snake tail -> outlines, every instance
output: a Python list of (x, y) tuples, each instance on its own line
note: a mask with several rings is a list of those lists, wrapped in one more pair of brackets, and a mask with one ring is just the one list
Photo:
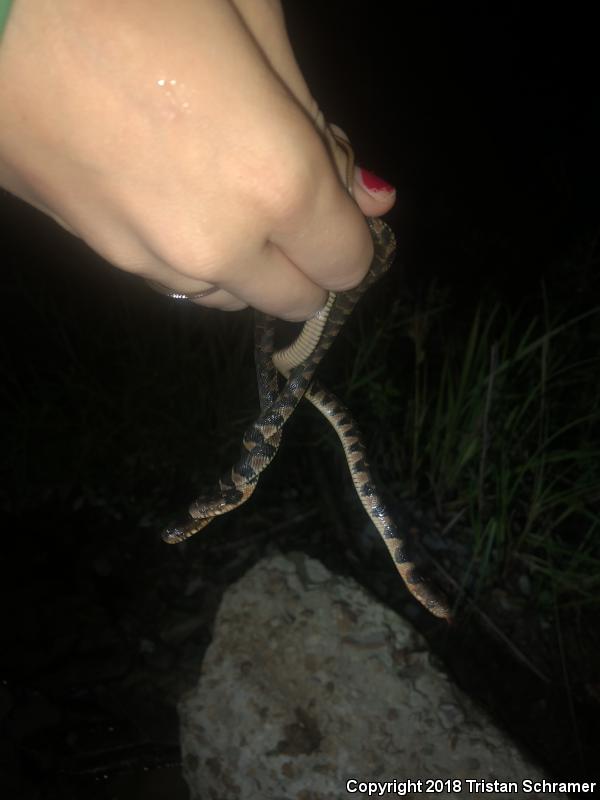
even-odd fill
[(314, 380), (305, 396), (330, 423), (342, 443), (352, 480), (361, 503), (380, 534), (406, 587), (419, 603), (435, 616), (447, 620), (451, 619), (450, 609), (445, 598), (426, 583), (407, 554), (405, 542), (382, 501), (374, 484), (368, 463), (366, 451), (361, 434), (352, 416), (335, 395)]

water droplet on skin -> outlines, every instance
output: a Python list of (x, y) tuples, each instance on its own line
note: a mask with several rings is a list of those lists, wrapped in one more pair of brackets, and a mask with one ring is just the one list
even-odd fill
[(173, 120), (182, 113), (187, 114), (191, 113), (191, 104), (189, 100), (189, 94), (184, 83), (180, 82), (176, 79), (171, 79), (161, 78), (156, 80), (156, 85), (164, 91), (161, 94), (163, 101), (166, 105), (163, 109), (163, 114), (168, 120)]

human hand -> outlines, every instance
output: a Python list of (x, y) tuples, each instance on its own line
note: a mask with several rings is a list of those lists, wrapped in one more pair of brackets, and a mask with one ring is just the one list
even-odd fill
[(339, 291), (358, 284), (368, 269), (373, 247), (363, 216), (383, 214), (394, 204), (394, 192), (367, 193), (357, 172), (354, 188), (358, 208), (343, 187), (335, 166), (342, 161), (291, 52), (279, 0), (104, 0), (15, 0), (0, 48), (0, 185), (48, 214), (118, 267), (190, 295), (215, 284), (220, 290), (197, 302), (229, 311), (249, 305), (284, 319), (305, 320), (323, 305), (327, 290)]

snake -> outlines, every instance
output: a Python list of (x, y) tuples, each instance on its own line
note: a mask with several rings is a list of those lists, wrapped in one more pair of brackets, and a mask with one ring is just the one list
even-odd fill
[[(204, 529), (215, 517), (225, 514), (246, 502), (256, 488), (260, 476), (273, 460), (281, 444), (283, 427), (304, 397), (329, 421), (341, 443), (357, 496), (383, 540), (406, 587), (421, 605), (438, 618), (450, 620), (451, 616), (446, 598), (423, 579), (407, 553), (406, 542), (380, 497), (369, 468), (364, 440), (351, 414), (338, 398), (314, 377), (316, 370), (360, 298), (374, 282), (387, 272), (395, 256), (396, 243), (393, 231), (382, 219), (366, 217), (372, 239), (374, 254), (367, 274), (357, 287), (343, 292), (329, 292), (325, 307), (307, 321), (294, 341), (283, 349), (275, 350), (275, 318), (255, 310), (254, 337), (255, 364), (260, 408), (259, 415), (243, 434), (241, 454), (238, 460), (218, 482), (218, 486), (196, 498), (189, 507), (188, 519), (181, 523), (169, 526), (162, 533), (163, 540), (170, 544), (180, 543)], [(332, 134), (345, 153), (346, 169), (346, 188), (351, 196), (354, 173), (354, 154), (348, 142), (340, 136)], [(280, 389), (279, 374), (286, 381)]]

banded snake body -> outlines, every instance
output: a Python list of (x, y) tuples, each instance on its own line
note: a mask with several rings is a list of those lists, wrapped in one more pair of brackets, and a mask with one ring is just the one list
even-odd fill
[[(395, 253), (395, 237), (388, 225), (378, 218), (366, 218), (374, 244), (374, 256), (368, 272), (360, 285), (353, 289), (339, 293), (330, 292), (326, 306), (305, 324), (296, 340), (283, 350), (274, 351), (275, 319), (255, 310), (255, 358), (260, 407), (260, 415), (244, 433), (240, 459), (221, 480), (214, 493), (198, 497), (189, 508), (190, 520), (163, 530), (162, 539), (168, 543), (179, 543), (205, 528), (214, 518), (238, 507), (252, 495), (262, 471), (271, 463), (280, 445), (283, 427), (304, 396), (330, 423), (341, 441), (354, 485), (359, 499), (382, 538), (404, 583), (412, 595), (437, 618), (451, 619), (447, 601), (424, 581), (407, 555), (404, 541), (378, 494), (371, 476), (361, 435), (349, 412), (338, 399), (312, 376), (362, 294), (389, 269)], [(346, 187), (351, 194), (354, 172), (354, 156), (349, 144), (336, 134), (335, 139), (344, 149), (346, 156)], [(287, 381), (279, 390), (278, 371)]]

